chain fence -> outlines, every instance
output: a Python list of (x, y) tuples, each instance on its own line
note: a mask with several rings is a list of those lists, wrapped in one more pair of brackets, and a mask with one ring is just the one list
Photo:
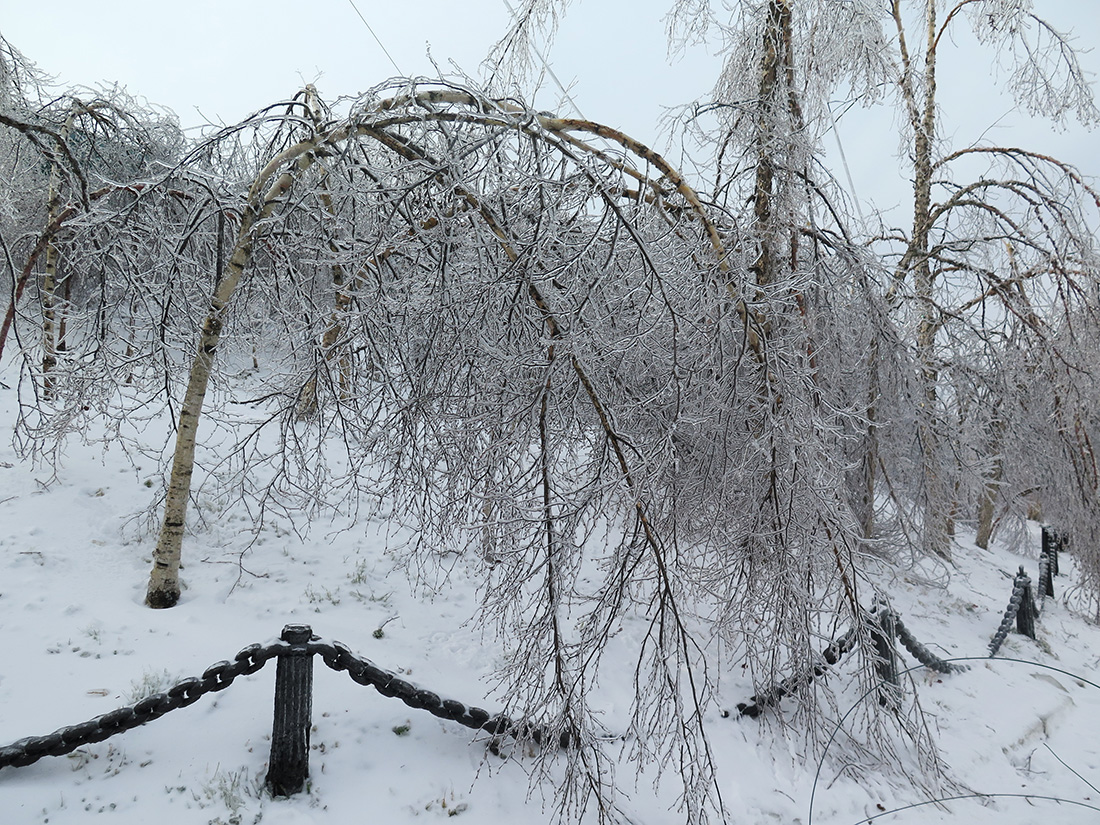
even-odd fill
[[(934, 654), (916, 638), (897, 612), (883, 605), (863, 615), (863, 626), (873, 647), (876, 672), (886, 691), (882, 697), (884, 704), (895, 701), (894, 689), (898, 686), (896, 654), (892, 642), (896, 637), (915, 659), (928, 668), (943, 674), (959, 673), (968, 670), (968, 666), (946, 662)], [(860, 629), (857, 625), (850, 628), (825, 648), (818, 662), (805, 671), (788, 678), (736, 705), (736, 715), (756, 718), (767, 708), (775, 705), (782, 699), (810, 685), (813, 680), (821, 676), (838, 663), (843, 655), (854, 649), (861, 639)]]
[(966, 671), (970, 668), (965, 665), (945, 661), (934, 654), (916, 638), (902, 620), (899, 614), (895, 612), (893, 615), (897, 637), (913, 657), (923, 665), (934, 671), (945, 674), (957, 673)]
[(241, 650), (232, 662), (222, 661), (208, 667), (200, 677), (191, 677), (184, 679), (166, 691), (149, 696), (131, 705), (119, 708), (79, 724), (61, 728), (47, 735), (27, 737), (0, 748), (0, 768), (9, 766), (22, 767), (30, 765), (44, 757), (65, 755), (87, 744), (98, 742), (145, 724), (162, 716), (169, 712), (192, 704), (204, 695), (225, 689), (238, 677), (258, 672), (268, 661), (284, 652), (289, 646), (281, 640), (265, 644), (253, 644)]
[[(266, 785), (276, 796), (300, 792), (307, 776), (312, 703), (312, 663), (315, 656), (333, 671), (344, 672), (355, 682), (440, 718), (490, 734), (492, 749), (503, 736), (566, 748), (577, 744), (570, 731), (558, 731), (460, 702), (419, 686), (353, 653), (345, 644), (316, 637), (308, 625), (286, 625), (279, 640), (246, 646), (230, 661), (220, 661), (207, 668), (199, 677), (185, 678), (167, 690), (73, 726), (63, 727), (47, 735), (26, 737), (0, 748), (0, 768), (28, 766), (47, 756), (60, 756), (150, 722), (172, 711), (192, 704), (205, 695), (228, 688), (238, 677), (256, 673), (273, 659), (278, 660), (271, 755)], [(882, 603), (863, 615), (862, 620), (830, 643), (813, 665), (736, 705), (736, 715), (754, 718), (823, 675), (864, 639), (872, 643), (875, 668), (883, 687), (879, 700), (885, 705), (896, 701), (898, 684), (895, 637), (921, 665), (946, 675), (967, 670), (966, 666), (944, 661), (920, 642), (895, 611)], [(1053, 576), (1058, 574), (1058, 551), (1066, 547), (1069, 539), (1044, 526), (1039, 570), (1040, 604), (1036, 605), (1030, 579), (1021, 566), (1014, 580), (1011, 598), (1000, 625), (989, 644), (990, 658), (997, 653), (1015, 622), (1019, 631), (1035, 639), (1034, 625), (1044, 597), (1053, 595)]]
[[(736, 707), (737, 715), (756, 718), (768, 707), (776, 704), (785, 697), (808, 686), (814, 679), (826, 673), (829, 667), (836, 665), (844, 654), (854, 648), (858, 638), (857, 627), (853, 626), (826, 647), (821, 656), (821, 660), (807, 671), (788, 678), (766, 690), (751, 697), (748, 702), (738, 703)], [(729, 716), (727, 711), (722, 715)]]
[[(875, 669), (882, 687), (879, 700), (885, 705), (893, 703), (897, 696), (898, 679), (893, 640), (897, 639), (916, 660), (933, 671), (945, 674), (959, 673), (968, 670), (968, 666), (948, 662), (937, 656), (916, 638), (897, 612), (885, 605), (877, 604), (863, 615), (862, 623), (866, 637), (871, 644)], [(1015, 623), (1018, 632), (1036, 639), (1035, 622), (1042, 610), (1045, 598), (1054, 596), (1053, 577), (1059, 575), (1059, 552), (1064, 552), (1069, 544), (1069, 536), (1048, 525), (1042, 525), (1042, 545), (1039, 562), (1039, 599), (1036, 603), (1031, 581), (1021, 565), (1014, 579), (1011, 597), (999, 627), (989, 643), (990, 657), (995, 656)], [(852, 627), (830, 644), (823, 652), (819, 661), (807, 670), (787, 678), (736, 706), (736, 715), (756, 718), (768, 707), (776, 704), (783, 698), (806, 687), (838, 662), (841, 656), (853, 649), (862, 637), (857, 627)]]
[(280, 640), (246, 646), (230, 661), (217, 662), (206, 669), (200, 677), (187, 677), (165, 691), (75, 725), (64, 727), (44, 736), (29, 736), (0, 748), (0, 767), (26, 767), (47, 756), (62, 756), (88, 744), (99, 742), (154, 720), (174, 710), (193, 704), (206, 694), (227, 689), (236, 678), (258, 672), (272, 659), (279, 659), (275, 690), (275, 715), (267, 785), (277, 795), (288, 795), (300, 790), (308, 773), (308, 745), (311, 723), (312, 659), (317, 655), (332, 670), (345, 673), (358, 684), (372, 687), (383, 696), (395, 698), (412, 708), (425, 710), (434, 716), (489, 734), (496, 740), (504, 736), (567, 747), (572, 741), (568, 731), (556, 735), (544, 727), (512, 719), (438, 694), (417, 685), (354, 654), (346, 645), (315, 636), (308, 625), (287, 625)]
[(1013, 581), (1013, 588), (1008, 605), (998, 628), (988, 645), (990, 658), (994, 657), (1005, 640), (1014, 623), (1020, 632), (1035, 639), (1034, 616), (1037, 610), (1032, 593), (1031, 581), (1021, 565)]
[(1000, 625), (988, 644), (990, 658), (995, 657), (1015, 622), (1018, 632), (1034, 640), (1036, 636), (1035, 623), (1042, 613), (1046, 598), (1055, 598), (1053, 579), (1059, 574), (1059, 553), (1065, 550), (1069, 543), (1069, 536), (1045, 524), (1042, 528), (1042, 543), (1038, 568), (1038, 599), (1035, 598), (1035, 592), (1030, 578), (1021, 565), (1013, 580), (1013, 589)]
[(326, 642), (317, 638), (308, 642), (309, 653), (320, 655), (327, 666), (337, 672), (346, 671), (349, 677), (358, 684), (373, 686), (381, 695), (398, 699), (411, 708), (424, 710), (437, 717), (454, 722), (472, 729), (484, 731), (496, 737), (507, 735), (541, 744), (556, 739), (559, 747), (570, 747), (571, 739), (568, 730), (556, 736), (544, 727), (527, 722), (517, 722), (502, 714), (493, 714), (479, 707), (467, 705), (457, 700), (441, 698), (438, 694), (418, 686), (376, 666), (368, 660), (357, 656), (346, 646), (339, 642)]

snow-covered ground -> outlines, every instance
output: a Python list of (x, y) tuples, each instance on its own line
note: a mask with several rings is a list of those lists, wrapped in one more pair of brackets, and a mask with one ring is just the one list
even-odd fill
[[(184, 597), (175, 609), (155, 612), (142, 605), (153, 542), (148, 510), (162, 483), (160, 466), (113, 445), (69, 443), (57, 467), (22, 461), (10, 445), (17, 391), (0, 385), (0, 745), (80, 722), (197, 674), (249, 644), (274, 638), (287, 622), (309, 623), (317, 633), (441, 694), (491, 709), (501, 706), (491, 675), (506, 653), (473, 622), (478, 590), (456, 560), (439, 582), (411, 582), (399, 560), (407, 535), (383, 523), (361, 523), (346, 531), (316, 523), (304, 539), (274, 524), (254, 538), (241, 513), (207, 511), (185, 542)], [(97, 815), (106, 823), (264, 823), (268, 825), (424, 822), (457, 815), (473, 823), (542, 823), (552, 819), (555, 766), (540, 780), (529, 757), (492, 755), (482, 735), (407, 707), (328, 669), (316, 660), (310, 785), (306, 793), (274, 800), (261, 791), (269, 753), (274, 665), (141, 728), (28, 767), (0, 769), (0, 823), (79, 823)], [(928, 780), (869, 768), (841, 733), (820, 761), (791, 727), (711, 713), (708, 729), (731, 822), (848, 825), (859, 823), (1096, 823), (1100, 818), (1100, 632), (1059, 601), (1046, 601), (1037, 643), (1012, 633), (995, 661), (972, 661), (969, 672), (944, 677), (918, 668), (907, 679), (935, 736), (948, 778), (935, 793), (968, 798), (888, 813), (930, 799)], [(961, 545), (949, 577), (930, 584), (911, 571), (879, 571), (880, 582), (912, 631), (941, 656), (984, 657), (1011, 591), (1011, 575), (1021, 563), (1035, 578), (1038, 525), (1028, 556)], [(638, 773), (626, 747), (617, 771), (626, 819), (648, 825), (682, 822), (676, 777), (666, 775), (655, 789), (653, 769)], [(859, 697), (860, 687), (843, 661), (834, 676), (840, 716)], [(727, 708), (748, 698), (746, 682), (730, 676), (721, 689)], [(155, 420), (148, 425), (150, 451), (159, 453), (167, 435)], [(1060, 597), (1072, 583), (1072, 557), (1055, 584)], [(14, 368), (7, 367), (0, 380), (14, 386)]]

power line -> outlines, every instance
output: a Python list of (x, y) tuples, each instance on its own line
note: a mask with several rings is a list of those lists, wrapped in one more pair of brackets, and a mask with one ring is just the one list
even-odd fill
[[(530, 47), (534, 52), (541, 62), (545, 70), (556, 84), (564, 98), (571, 106), (579, 118), (586, 119), (571, 95), (558, 78), (550, 66), (548, 60), (539, 47), (532, 42)], [(503, 0), (505, 6), (514, 20), (518, 17), (515, 12), (508, 0)]]
[(861, 221), (863, 220), (863, 216), (862, 211), (841, 139), (836, 119), (831, 107), (831, 103), (826, 100), (826, 110), (829, 116), (833, 133), (837, 144), (838, 150), (847, 179), (849, 188), (856, 211)]
[(399, 75), (404, 76), (404, 74), (390, 53), (355, 4), (354, 0), (347, 0), (361, 20), (385, 55), (389, 60)]

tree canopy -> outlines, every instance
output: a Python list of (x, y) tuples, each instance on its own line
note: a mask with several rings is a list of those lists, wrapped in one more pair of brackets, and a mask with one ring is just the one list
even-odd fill
[[(938, 129), (936, 58), (960, 20), (969, 20), (984, 44), (1018, 51), (1009, 85), (1035, 114), (1093, 122), (1097, 113), (1068, 40), (1019, 3), (787, 2), (740, 2), (727, 22), (705, 3), (679, 2), (670, 17), (675, 35), (689, 39), (718, 24), (729, 63), (692, 123), (710, 155), (694, 177), (613, 126), (533, 110), (502, 88), (449, 79), (397, 79), (331, 108), (311, 85), (238, 124), (186, 141), (169, 117), (138, 107), (121, 93), (51, 98), (21, 54), (0, 40), (0, 161), (11, 184), (0, 203), (0, 238), (11, 283), (0, 354), (23, 358), (20, 443), (28, 451), (60, 461), (61, 444), (90, 421), (171, 420), (148, 605), (169, 608), (180, 598), (179, 570), (198, 483), (260, 523), (273, 511), (303, 529), (321, 512), (395, 518), (417, 531), (406, 561), (411, 571), (438, 569), (457, 556), (484, 585), (478, 616), (508, 651), (501, 675), (512, 706), (578, 743), (563, 807), (612, 804), (598, 712), (586, 698), (623, 620), (646, 624), (632, 679), (632, 723), (643, 760), (676, 760), (692, 822), (722, 811), (703, 727), (722, 670), (739, 663), (764, 687), (815, 663), (816, 652), (852, 625), (861, 635), (878, 592), (864, 572), (872, 565), (949, 565), (956, 530), (1009, 534), (1038, 510), (1081, 538), (1081, 608), (1100, 618), (1100, 554), (1091, 540), (1097, 519), (1095, 354), (1100, 337), (1094, 236), (1100, 199), (1075, 168), (1038, 151), (1008, 146), (949, 147)], [(870, 104), (894, 101), (913, 179), (911, 229), (855, 220), (821, 155), (831, 94), (840, 87)], [(549, 0), (527, 0), (494, 59), (520, 69), (537, 24), (562, 10)], [(924, 741), (902, 714), (899, 730)], [(805, 710), (828, 693), (804, 692)]]

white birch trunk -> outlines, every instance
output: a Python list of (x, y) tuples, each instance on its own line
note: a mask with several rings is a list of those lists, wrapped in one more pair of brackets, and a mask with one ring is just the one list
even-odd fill
[[(54, 371), (57, 365), (57, 356), (59, 340), (56, 312), (56, 294), (58, 279), (58, 263), (60, 255), (55, 242), (56, 230), (49, 233), (41, 292), (43, 350), (42, 367), (43, 396), (48, 399), (53, 397), (55, 386)], [(51, 161), (49, 183), (47, 213), (47, 227), (55, 226), (60, 209), (60, 164), (56, 157)], [(59, 132), (62, 141), (67, 143), (77, 109), (74, 103)]]
[[(199, 422), (226, 311), (251, 257), (258, 230), (257, 223), (270, 216), (278, 202), (291, 188), (296, 176), (314, 161), (315, 141), (307, 141), (291, 147), (272, 160), (259, 175), (250, 192), (249, 209), (245, 212), (232, 255), (223, 277), (216, 287), (202, 331), (179, 416), (176, 444), (161, 529), (153, 556), (153, 564), (145, 602), (152, 608), (174, 607), (180, 596), (179, 572), (187, 506), (190, 494)], [(279, 168), (290, 162), (295, 164), (293, 171), (283, 172), (265, 193), (263, 188)]]
[(898, 33), (903, 72), (900, 87), (913, 131), (914, 192), (914, 211), (912, 235), (899, 267), (899, 277), (904, 278), (910, 271), (917, 305), (916, 353), (919, 373), (919, 393), (916, 417), (920, 453), (923, 508), (921, 553), (949, 557), (950, 498), (943, 459), (943, 435), (940, 424), (938, 384), (939, 372), (935, 349), (939, 320), (934, 291), (935, 277), (929, 257), (932, 222), (931, 197), (935, 129), (937, 32), (935, 0), (926, 0), (924, 62), (921, 68), (923, 87), (919, 95), (914, 85), (914, 67), (907, 48), (899, 0), (893, 0), (892, 11)]

